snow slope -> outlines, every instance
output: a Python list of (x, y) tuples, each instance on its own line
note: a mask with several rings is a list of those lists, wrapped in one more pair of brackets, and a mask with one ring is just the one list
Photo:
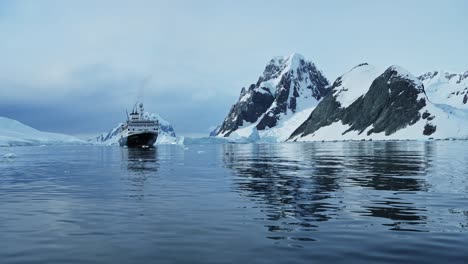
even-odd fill
[(268, 142), (272, 143), (277, 142), (282, 142), (288, 139), (292, 132), (300, 125), (305, 122), (308, 117), (315, 107), (316, 106), (311, 106), (311, 107), (303, 109), (295, 113), (288, 112), (288, 113), (281, 115), (277, 125), (275, 127), (262, 130), (258, 130), (256, 126), (258, 122), (244, 126), (231, 133), (232, 134), (228, 137), (230, 140), (237, 141)]
[(460, 74), (456, 74), (445, 71), (435, 71), (431, 72), (428, 72), (418, 77), (424, 85), (426, 93), (430, 101), (436, 104), (443, 104), (462, 109), (468, 109), (468, 71)]
[(26, 125), (18, 121), (4, 117), (0, 117), (0, 146), (28, 145), (45, 145), (68, 144), (84, 144), (85, 142), (79, 139), (72, 136), (61, 134), (56, 133), (42, 132)]
[(347, 107), (353, 103), (356, 100), (367, 92), (370, 86), (377, 76), (383, 73), (374, 66), (364, 63), (358, 65), (340, 77), (335, 83), (333, 89), (334, 89), (333, 94), (335, 97), (337, 102), (340, 103), (341, 107)]
[[(395, 132), (390, 134), (384, 132), (372, 133), (375, 127), (371, 125), (367, 127), (363, 131), (352, 129), (353, 121), (346, 123), (342, 115), (334, 121), (323, 126), (309, 134), (305, 133), (293, 136), (290, 140), (302, 142), (307, 141), (361, 140), (426, 140), (431, 138), (436, 139), (468, 139), (468, 110), (460, 107), (459, 102), (455, 103), (442, 96), (436, 96), (439, 89), (450, 89), (439, 81), (432, 78), (430, 91), (424, 92), (423, 85), (421, 78), (417, 78), (400, 66), (391, 66), (387, 71), (393, 74), (388, 81), (388, 93), (392, 94), (394, 87), (408, 87), (405, 89), (415, 89), (412, 94), (417, 93), (417, 101), (407, 103), (403, 108), (414, 109), (414, 105), (424, 100), (425, 104), (416, 113), (419, 118), (413, 123), (405, 124)], [(373, 68), (370, 72), (363, 68), (357, 71), (354, 68), (351, 72), (353, 76), (346, 74), (336, 80), (334, 86), (333, 95), (344, 110), (358, 100), (362, 100), (362, 96), (368, 94), (370, 86), (374, 85), (372, 76), (380, 73)], [(398, 95), (394, 94), (387, 103), (390, 108), (395, 103), (407, 102)], [(359, 117), (360, 113), (372, 110), (362, 108), (360, 112), (353, 111), (358, 115), (350, 119)], [(366, 104), (361, 104), (356, 106), (362, 107)], [(453, 102), (454, 106), (446, 104)], [(332, 110), (333, 114), (339, 110)], [(377, 120), (385, 118), (381, 116)], [(454, 89), (452, 85), (450, 92)], [(404, 89), (399, 93), (404, 93)], [(445, 90), (443, 94), (448, 94)], [(387, 115), (387, 119), (392, 118)], [(434, 103), (438, 101), (443, 103)]]
[(342, 134), (351, 127), (348, 125), (344, 125), (340, 120), (328, 126), (322, 128), (313, 134), (302, 137), (297, 137), (296, 142), (326, 141), (347, 140), (426, 140), (430, 138), (435, 139), (468, 139), (468, 113), (454, 113), (453, 109), (429, 103), (421, 112), (421, 114), (427, 110), (436, 117), (430, 123), (436, 126), (437, 130), (431, 136), (424, 136), (423, 133), (426, 123), (423, 119), (416, 123), (387, 136), (384, 132), (379, 133), (375, 133), (370, 136), (366, 134), (373, 127), (370, 127), (362, 133), (360, 134), (356, 131), (352, 131), (345, 134)]

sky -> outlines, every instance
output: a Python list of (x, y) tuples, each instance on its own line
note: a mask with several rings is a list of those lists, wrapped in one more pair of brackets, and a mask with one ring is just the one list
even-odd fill
[(39, 130), (91, 137), (109, 130), (125, 120), (125, 109), (130, 109), (137, 100), (143, 100), (147, 111), (157, 113), (172, 124), (177, 134), (185, 136), (203, 136), (222, 121), (238, 98), (241, 88), (256, 82), (271, 58), (297, 52), (314, 62), (331, 82), (357, 64), (367, 62), (381, 68), (397, 64), (415, 74), (442, 69), (455, 72), (464, 72), (468, 70), (467, 44), (468, 2), (463, 0), (431, 1), (404, 0), (386, 1), (360, 0), (294, 1), (228, 0), (194, 1), (110, 1), (72, 0), (68, 1), (0, 0), (0, 116), (16, 119)]

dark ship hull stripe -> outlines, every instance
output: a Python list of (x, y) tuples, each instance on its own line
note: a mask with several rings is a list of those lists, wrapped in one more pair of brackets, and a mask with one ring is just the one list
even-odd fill
[(135, 147), (149, 146), (153, 146), (157, 139), (158, 135), (157, 133), (138, 133), (140, 134), (131, 135), (127, 137), (122, 137), (119, 141), (120, 146)]

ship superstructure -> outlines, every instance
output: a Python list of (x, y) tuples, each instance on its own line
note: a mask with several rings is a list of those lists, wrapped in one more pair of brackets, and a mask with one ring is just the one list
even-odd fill
[(120, 146), (135, 147), (152, 147), (156, 141), (158, 136), (159, 130), (159, 122), (156, 120), (151, 120), (145, 117), (144, 112), (144, 108), (143, 103), (139, 103), (139, 105), (135, 104), (130, 114), (127, 113), (127, 119), (126, 123), (122, 125), (121, 130), (121, 136), (119, 140)]

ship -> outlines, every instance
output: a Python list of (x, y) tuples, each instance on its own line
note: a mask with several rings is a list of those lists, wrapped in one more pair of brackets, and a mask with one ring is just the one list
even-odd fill
[(144, 108), (143, 103), (136, 103), (129, 115), (127, 111), (127, 119), (126, 123), (122, 124), (119, 142), (119, 145), (123, 147), (152, 147), (156, 141), (158, 137), (159, 131), (159, 124), (158, 120), (151, 120), (144, 115)]

